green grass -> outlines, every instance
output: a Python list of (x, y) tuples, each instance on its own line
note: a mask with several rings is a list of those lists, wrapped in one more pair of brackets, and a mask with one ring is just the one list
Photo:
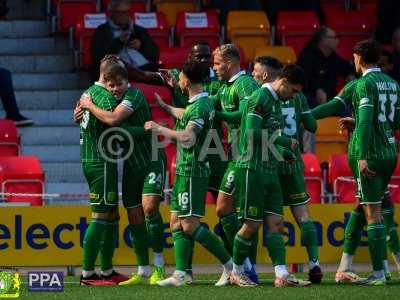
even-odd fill
[[(277, 289), (272, 286), (273, 280), (272, 274), (263, 274), (260, 276), (262, 280), (262, 284), (256, 288), (222, 287), (219, 288), (212, 286), (219, 275), (200, 275), (195, 278), (200, 282), (193, 285), (179, 288), (169, 287), (164, 288), (153, 286), (140, 286), (122, 287), (114, 286), (110, 287), (104, 286), (91, 287), (78, 285), (79, 277), (65, 277), (64, 292), (53, 293), (35, 292), (28, 292), (27, 286), (25, 277), (21, 293), (20, 299), (72, 299), (87, 300), (92, 299), (96, 300), (105, 299), (154, 299), (161, 300), (166, 299), (170, 300), (185, 299), (204, 299), (208, 300), (215, 299), (239, 299), (243, 300), (262, 299), (266, 300), (271, 299), (318, 299), (322, 300), (329, 299), (351, 300), (356, 299), (386, 299), (399, 299), (400, 291), (400, 280), (396, 278), (383, 287), (370, 287), (351, 285), (339, 285), (333, 282), (334, 273), (327, 273), (322, 284), (304, 288), (285, 288)], [(298, 274), (298, 278), (305, 278), (306, 274)]]

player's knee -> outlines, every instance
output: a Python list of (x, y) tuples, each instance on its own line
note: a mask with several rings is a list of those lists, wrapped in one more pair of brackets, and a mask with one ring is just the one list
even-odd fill
[(147, 203), (144, 205), (143, 206), (143, 210), (145, 215), (148, 216), (153, 214), (157, 212), (158, 210), (158, 204), (153, 202), (151, 203)]
[(136, 208), (129, 208), (127, 212), (128, 214), (128, 216), (129, 224), (133, 225), (140, 224), (144, 222), (144, 216), (142, 207), (138, 207)]
[(182, 229), (186, 235), (192, 235), (195, 230), (200, 224), (196, 219), (192, 218), (184, 218), (181, 222)]
[(230, 214), (233, 212), (234, 212), (234, 210), (230, 202), (232, 201), (228, 200), (224, 197), (219, 197), (217, 201), (216, 209), (216, 213), (219, 218), (221, 218)]

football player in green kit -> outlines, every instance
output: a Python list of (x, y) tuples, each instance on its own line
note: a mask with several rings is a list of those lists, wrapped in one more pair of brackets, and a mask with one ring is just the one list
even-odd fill
[(203, 149), (204, 142), (212, 126), (214, 110), (208, 97), (208, 93), (203, 91), (203, 83), (208, 75), (209, 69), (207, 64), (199, 61), (190, 61), (185, 63), (179, 77), (179, 85), (183, 92), (189, 96), (189, 104), (185, 109), (175, 108), (171, 111), (177, 120), (175, 131), (161, 126), (152, 121), (146, 123), (145, 128), (154, 134), (161, 135), (174, 140), (178, 143), (178, 149), (176, 165), (176, 173), (172, 196), (171, 209), (171, 225), (174, 245), (176, 269), (172, 276), (156, 283), (161, 286), (181, 286), (187, 284), (186, 276), (191, 250), (191, 240), (197, 241), (219, 260), (223, 266), (223, 277), (228, 277), (232, 269), (232, 259), (222, 243), (215, 234), (200, 225), (200, 219), (205, 213), (205, 198), (207, 191), (210, 172), (206, 159), (207, 149)]
[[(352, 272), (352, 261), (361, 238), (362, 231), (367, 222), (366, 216), (364, 212), (365, 205), (357, 203), (356, 207), (352, 212), (345, 231), (345, 239), (343, 252), (341, 260), (336, 276), (336, 282), (345, 282), (358, 283), (364, 281), (358, 275)], [(312, 110), (313, 115), (318, 119), (333, 116), (341, 115), (345, 110), (346, 106), (352, 108), (353, 112), (363, 112), (355, 105), (359, 104), (356, 99), (357, 85), (358, 81), (355, 80), (348, 83), (334, 99)], [(400, 246), (397, 228), (394, 218), (394, 207), (386, 184), (382, 188), (381, 194), (382, 204), (381, 210), (383, 222), (386, 228), (387, 244), (398, 267), (400, 266)], [(378, 98), (380, 110), (391, 111), (387, 117), (385, 122), (380, 122), (385, 118), (383, 111), (378, 116), (379, 123), (375, 121), (376, 130), (378, 133), (381, 129), (384, 123), (391, 123), (389, 127), (395, 128), (399, 126), (396, 117), (399, 113), (399, 100), (395, 104), (396, 92), (392, 90), (387, 92), (380, 92)], [(340, 120), (340, 126), (344, 129), (348, 129), (353, 130), (356, 124), (354, 118), (344, 118)], [(390, 272), (386, 257), (386, 250), (384, 250), (383, 256), (384, 260), (383, 265), (384, 266), (386, 279), (390, 279)], [(383, 284), (381, 280), (372, 280), (366, 282), (372, 284)], [(373, 72), (384, 76), (376, 67)], [(353, 134), (352, 140), (355, 139), (357, 132)], [(358, 196), (360, 202), (362, 201), (360, 192)], [(354, 142), (348, 146), (355, 147)], [(349, 149), (349, 156), (353, 153)], [(360, 78), (365, 81), (364, 75)], [(378, 64), (382, 63), (380, 58)], [(385, 101), (385, 97), (390, 99)], [(370, 72), (365, 71), (367, 75)], [(375, 60), (377, 59), (375, 54)], [(386, 79), (390, 78), (386, 76)]]
[[(214, 68), (219, 80), (223, 82), (216, 95), (210, 97), (216, 111), (215, 117), (216, 121), (223, 121), (227, 123), (228, 131), (228, 157), (229, 163), (225, 170), (219, 190), (216, 206), (216, 211), (219, 218), (231, 252), (233, 249), (233, 243), (236, 233), (240, 226), (236, 210), (239, 206), (235, 201), (234, 197), (235, 187), (235, 167), (238, 154), (237, 143), (240, 132), (240, 122), (243, 110), (247, 100), (255, 90), (259, 88), (257, 82), (248, 74), (240, 68), (240, 53), (236, 46), (232, 44), (225, 44), (217, 48), (214, 52)], [(245, 262), (245, 270), (254, 281), (258, 281), (258, 277), (255, 269), (257, 250), (257, 234), (254, 238), (253, 248)]]
[[(253, 242), (252, 238), (258, 231), (261, 224), (265, 223), (267, 228), (265, 239), (269, 242), (267, 248), (275, 269), (276, 278), (274, 283), (275, 287), (296, 286), (308, 286), (311, 282), (297, 279), (289, 273), (286, 266), (285, 247), (282, 234), (283, 226), (283, 200), (281, 187), (278, 174), (278, 162), (284, 160), (282, 154), (286, 151), (293, 155), (290, 151), (295, 151), (298, 146), (297, 140), (279, 135), (282, 122), (281, 102), (292, 98), (303, 89), (305, 80), (303, 71), (299, 66), (293, 65), (284, 66), (282, 71), (272, 83), (265, 82), (261, 88), (252, 94), (244, 108), (241, 124), (241, 133), (239, 145), (240, 156), (237, 161), (235, 173), (237, 190), (236, 195), (240, 204), (240, 214), (244, 221), (243, 225), (237, 233), (234, 240), (233, 259), (234, 263), (230, 281), (235, 285), (249, 287), (258, 285), (244, 273), (244, 260), (249, 254)], [(284, 147), (283, 152), (273, 145), (279, 145)]]
[[(156, 160), (152, 160), (151, 136), (143, 129), (145, 122), (151, 120), (150, 108), (144, 96), (138, 89), (128, 86), (127, 76), (121, 74), (118, 80), (106, 81), (105, 87), (115, 98), (119, 103), (113, 111), (104, 110), (95, 104), (90, 97), (83, 97), (80, 102), (80, 108), (88, 111), (92, 114), (101, 122), (109, 126), (120, 126), (127, 131), (125, 132), (133, 137), (133, 145), (126, 143), (122, 146), (128, 151), (133, 150), (124, 162), (123, 171), (123, 201), (127, 212), (133, 238), (133, 247), (137, 255), (138, 267), (138, 273), (133, 275), (130, 279), (119, 283), (119, 285), (136, 285), (148, 282), (155, 285), (157, 281), (164, 279), (164, 260), (163, 256), (164, 224), (159, 211), (159, 206), (162, 199), (165, 179), (165, 159), (163, 151), (159, 152)], [(150, 238), (154, 253), (154, 262), (155, 268), (154, 272), (150, 274), (148, 251), (148, 237)], [(115, 57), (123, 69), (123, 64)]]
[[(295, 153), (295, 158), (290, 161), (279, 162), (278, 172), (283, 194), (284, 204), (289, 206), (296, 221), (300, 228), (302, 241), (307, 250), (309, 258), (309, 280), (313, 283), (320, 283), (323, 275), (319, 264), (317, 235), (315, 226), (310, 217), (308, 210), (307, 204), (310, 198), (307, 192), (304, 177), (304, 164), (301, 157), (301, 153), (298, 147)], [(316, 132), (316, 121), (310, 111), (304, 94), (300, 92), (290, 99), (281, 103), (283, 123), (283, 135), (297, 140), (301, 140), (301, 127), (311, 132)], [(278, 60), (272, 57), (264, 56), (255, 59), (254, 64), (254, 69), (252, 74), (256, 81), (261, 85), (265, 83), (275, 81), (284, 66)]]

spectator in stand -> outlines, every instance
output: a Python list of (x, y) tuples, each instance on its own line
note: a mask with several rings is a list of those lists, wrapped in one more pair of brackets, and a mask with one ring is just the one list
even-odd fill
[(395, 31), (392, 38), (393, 56), (392, 55), (393, 69), (391, 75), (396, 81), (400, 83), (400, 27), (395, 30)]
[(33, 125), (33, 121), (23, 116), (20, 112), (17, 105), (14, 91), (11, 73), (9, 70), (0, 67), (0, 97), (2, 101), (4, 109), (6, 113), (6, 119), (14, 120), (17, 126), (29, 126)]
[(299, 56), (297, 63), (304, 68), (308, 79), (308, 85), (304, 92), (308, 99), (310, 108), (312, 108), (333, 98), (336, 94), (337, 80), (339, 76), (343, 77), (347, 80), (353, 79), (353, 68), (351, 63), (336, 54), (336, 50), (339, 42), (335, 32), (331, 29), (327, 27), (321, 27), (313, 36), (311, 40), (304, 47)]
[(146, 29), (133, 23), (129, 16), (129, 11), (131, 4), (131, 0), (111, 0), (108, 11), (109, 15), (107, 22), (99, 26), (94, 33), (92, 40), (92, 54), (95, 67), (94, 78), (98, 78), (100, 62), (105, 55), (112, 54), (117, 54), (125, 62), (143, 70), (152, 71), (158, 70), (159, 49), (150, 36)]
[(393, 69), (394, 69), (393, 60), (393, 54), (388, 50), (384, 48), (382, 48), (380, 58), (378, 62), (379, 69), (380, 67), (382, 71), (393, 78), (394, 78)]

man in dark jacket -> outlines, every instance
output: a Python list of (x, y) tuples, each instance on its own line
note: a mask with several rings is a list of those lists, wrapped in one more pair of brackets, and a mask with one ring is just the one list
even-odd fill
[(95, 75), (98, 75), (100, 62), (103, 57), (108, 54), (116, 54), (127, 63), (144, 70), (154, 71), (158, 69), (159, 49), (152, 39), (145, 28), (135, 25), (129, 16), (129, 10), (131, 5), (129, 0), (112, 0), (109, 5), (109, 16), (108, 21), (97, 28), (92, 39), (92, 55), (95, 66)]
[(308, 86), (304, 92), (308, 99), (310, 108), (312, 108), (333, 98), (336, 94), (337, 77), (340, 76), (345, 78), (352, 74), (353, 69), (351, 63), (342, 58), (335, 53), (338, 45), (338, 38), (332, 29), (325, 27), (321, 27), (314, 35), (310, 42), (306, 44), (299, 56), (297, 63), (305, 70), (308, 81)]

